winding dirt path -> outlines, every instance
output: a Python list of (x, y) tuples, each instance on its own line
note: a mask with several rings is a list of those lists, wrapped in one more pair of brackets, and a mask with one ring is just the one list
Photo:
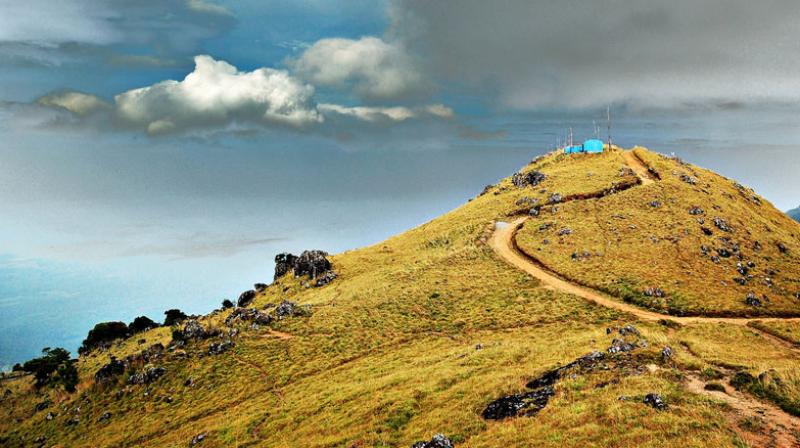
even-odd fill
[[(488, 243), (497, 254), (508, 263), (541, 281), (545, 288), (572, 294), (583, 298), (598, 305), (632, 314), (643, 320), (656, 321), (663, 319), (674, 321), (682, 324), (703, 323), (724, 323), (745, 326), (752, 322), (759, 321), (767, 322), (774, 321), (795, 321), (800, 322), (800, 318), (758, 317), (754, 318), (688, 316), (673, 316), (643, 309), (614, 298), (602, 292), (576, 284), (562, 278), (557, 274), (544, 268), (539, 261), (519, 249), (516, 243), (516, 233), (528, 218), (523, 216), (509, 223), (501, 222), (496, 223), (495, 229)], [(747, 328), (764, 336), (765, 333), (752, 327)], [(768, 339), (780, 339), (771, 335)], [(781, 340), (788, 347), (792, 346)]]
[[(579, 285), (563, 278), (556, 273), (545, 268), (540, 261), (520, 250), (516, 242), (516, 233), (529, 217), (525, 216), (508, 223), (504, 222), (497, 222), (493, 233), (488, 243), (497, 254), (508, 263), (541, 281), (545, 288), (576, 295), (596, 304), (631, 314), (648, 321), (669, 320), (683, 324), (702, 323), (723, 323), (746, 326), (752, 322), (791, 321), (800, 322), (800, 317), (789, 318), (773, 317), (757, 317), (753, 318), (735, 317), (673, 316), (643, 309), (612, 297), (600, 291)], [(644, 164), (632, 151), (623, 151), (622, 156), (628, 165), (642, 181), (641, 185), (651, 184), (655, 181)], [(752, 327), (747, 327), (752, 331), (794, 350), (799, 350), (794, 344)]]

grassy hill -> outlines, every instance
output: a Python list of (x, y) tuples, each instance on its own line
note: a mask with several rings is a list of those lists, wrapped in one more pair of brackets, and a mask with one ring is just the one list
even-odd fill
[[(553, 154), (536, 160), (521, 173), (536, 171), (545, 176), (511, 176), (454, 211), (379, 244), (330, 257), (337, 279), (316, 288), (306, 278), (284, 275), (260, 293), (248, 307), (275, 317), (277, 305), (288, 299), (303, 311), (263, 324), (226, 318), (242, 310), (219, 310), (197, 320), (215, 336), (175, 343), (185, 324), (149, 330), (78, 358), (78, 391), (69, 394), (57, 387), (34, 388), (31, 376), (17, 376), (1, 381), (0, 446), (186, 447), (264, 446), (269, 447), (405, 447), (443, 433), (458, 447), (562, 446), (765, 446), (788, 438), (800, 409), (800, 365), (792, 341), (800, 331), (797, 321), (767, 321), (747, 326), (722, 323), (675, 324), (639, 321), (634, 315), (603, 307), (548, 287), (506, 263), (486, 244), (497, 222), (535, 213), (518, 235), (520, 244), (563, 275), (649, 307), (689, 313), (774, 315), (800, 312), (799, 302), (774, 291), (797, 290), (798, 226), (760, 198), (713, 173), (637, 148), (637, 153), (663, 180), (646, 185), (626, 166), (622, 151), (569, 157)], [(707, 226), (717, 214), (728, 222), (755, 272), (774, 268), (773, 287), (767, 292), (758, 277), (746, 285), (770, 296), (769, 304), (755, 311), (740, 305), (742, 287), (718, 287), (705, 276), (732, 277), (730, 258), (715, 264), (699, 252), (698, 216), (687, 214), (688, 204), (704, 207)], [(527, 392), (547, 397), (518, 415), (499, 420), (485, 418), (487, 406), (505, 396), (527, 403)], [(166, 348), (157, 355), (136, 357), (121, 374), (96, 382), (94, 374), (111, 360), (141, 353), (158, 342)], [(641, 300), (641, 287), (652, 284), (666, 291), (665, 307)], [(743, 406), (757, 402), (788, 421), (778, 423)], [(163, 374), (144, 384), (130, 384), (129, 377), (163, 367)], [(699, 181), (687, 189), (674, 172), (685, 172)], [(593, 257), (572, 262), (571, 252), (589, 251)], [(705, 391), (708, 383), (720, 384), (728, 393)], [(667, 407), (655, 406), (647, 394), (658, 394)], [(220, 343), (231, 341), (232, 347), (215, 355)], [(612, 242), (608, 221), (620, 229)], [(556, 235), (563, 226), (572, 228), (570, 235)], [(760, 241), (761, 252), (752, 252), (751, 242)], [(606, 191), (605, 198), (591, 199), (596, 191)], [(545, 234), (552, 242), (538, 251)], [(777, 241), (786, 245), (787, 253), (778, 252)], [(649, 230), (628, 233), (632, 225)], [(558, 221), (540, 232), (541, 223)], [(677, 243), (666, 240), (671, 235), (681, 235)], [(727, 234), (714, 229), (712, 239)], [(615, 213), (626, 217), (617, 225)], [(596, 350), (603, 355), (584, 358)], [(657, 199), (662, 207), (647, 205)]]

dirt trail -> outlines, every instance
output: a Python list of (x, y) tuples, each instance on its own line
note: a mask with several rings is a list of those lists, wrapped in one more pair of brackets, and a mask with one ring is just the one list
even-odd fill
[[(654, 321), (665, 319), (683, 324), (702, 323), (725, 323), (744, 326), (756, 321), (768, 322), (773, 321), (793, 321), (800, 322), (800, 318), (761, 317), (757, 318), (682, 316), (673, 316), (643, 309), (614, 298), (599, 291), (576, 284), (562, 278), (557, 274), (545, 268), (540, 261), (520, 250), (516, 243), (516, 233), (529, 217), (521, 217), (509, 223), (500, 222), (496, 223), (495, 229), (488, 243), (497, 254), (507, 262), (541, 281), (546, 288), (560, 291), (578, 296), (597, 304), (603, 306), (632, 314), (643, 320)], [(642, 185), (650, 184), (654, 181), (647, 168), (637, 156), (631, 151), (623, 151), (622, 155), (628, 165), (642, 181)], [(776, 341), (789, 348), (797, 350), (796, 346), (775, 336), (753, 328), (748, 327), (753, 331), (770, 340)]]
[[(523, 217), (509, 223), (497, 223), (495, 231), (489, 241), (490, 247), (503, 259), (510, 264), (540, 280), (546, 288), (561, 291), (581, 297), (599, 305), (629, 313), (648, 321), (657, 321), (663, 319), (671, 320), (682, 324), (701, 323), (726, 323), (745, 326), (754, 321), (796, 321), (800, 322), (800, 318), (771, 318), (767, 317), (755, 318), (682, 316), (676, 316), (649, 311), (621, 301), (596, 290), (572, 283), (545, 269), (538, 260), (520, 251), (515, 242), (516, 232), (528, 218)], [(750, 329), (763, 335), (763, 332), (750, 327)], [(774, 336), (768, 339), (779, 339)]]
[(637, 175), (641, 180), (643, 185), (652, 184), (654, 181), (648, 169), (644, 164), (639, 157), (634, 154), (633, 151), (623, 151), (622, 156), (626, 163)]
[[(705, 390), (705, 383), (696, 376), (688, 376), (686, 386), (689, 391), (698, 394), (705, 395), (726, 403), (732, 408), (731, 427), (735, 429), (741, 438), (752, 446), (761, 447), (793, 447), (800, 446), (800, 440), (797, 435), (800, 434), (800, 419), (789, 414), (774, 405), (737, 391), (728, 384), (722, 384), (726, 392)], [(746, 418), (765, 427), (758, 432), (750, 432), (741, 428), (740, 421)]]
[(294, 336), (288, 333), (282, 332), (276, 330), (270, 329), (263, 335), (266, 337), (271, 336), (279, 339), (286, 340), (290, 339)]

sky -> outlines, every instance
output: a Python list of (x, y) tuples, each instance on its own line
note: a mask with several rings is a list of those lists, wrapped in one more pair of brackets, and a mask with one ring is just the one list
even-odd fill
[(676, 154), (752, 186), (783, 211), (800, 205), (800, 113), (799, 2), (779, 0), (565, 1), (245, 0), (0, 0), (0, 368), (28, 358), (45, 346), (64, 346), (73, 351), (94, 323), (105, 320), (130, 321), (142, 313), (159, 320), (168, 307), (203, 314), (255, 283), (270, 281), (275, 253), (316, 248), (334, 253), (374, 243), (444, 213), (552, 147), (571, 126), (579, 138), (589, 137), (611, 107), (615, 142)]

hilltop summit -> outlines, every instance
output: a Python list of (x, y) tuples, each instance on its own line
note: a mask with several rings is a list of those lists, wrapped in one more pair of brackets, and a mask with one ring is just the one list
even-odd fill
[(314, 283), (306, 270), (289, 269), (289, 255), (273, 283), (250, 290), (239, 304), (106, 343), (79, 357), (77, 392), (69, 393), (53, 385), (34, 389), (32, 376), (18, 374), (3, 381), (0, 446), (183, 447), (187, 446), (342, 447), (391, 446), (421, 447), (708, 446), (791, 446), (800, 432), (800, 366), (796, 344), (800, 342), (800, 226), (744, 185), (693, 165), (640, 148), (627, 151), (616, 148), (597, 154), (551, 152), (449, 213), (376, 245), (328, 257), (314, 252), (330, 277)]

